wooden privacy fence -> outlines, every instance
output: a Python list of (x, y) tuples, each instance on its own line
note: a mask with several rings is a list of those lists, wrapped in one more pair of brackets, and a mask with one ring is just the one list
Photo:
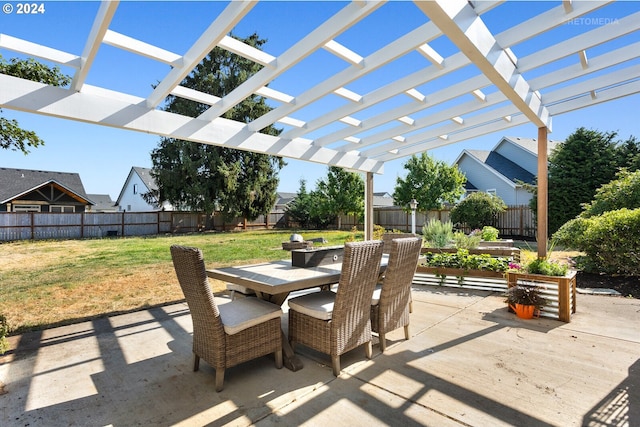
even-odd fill
[[(154, 235), (169, 233), (195, 232), (207, 230), (232, 231), (253, 229), (292, 228), (284, 212), (274, 212), (250, 222), (240, 218), (226, 223), (219, 214), (211, 217), (201, 213), (165, 211), (161, 212), (62, 213), (18, 212), (0, 212), (0, 241), (47, 239), (67, 239)], [(536, 230), (532, 212), (528, 206), (518, 206), (509, 208), (498, 219), (496, 226), (502, 236), (535, 237)], [(374, 223), (388, 229), (393, 229), (407, 232), (411, 230), (411, 214), (397, 207), (382, 207), (374, 209)], [(422, 227), (429, 219), (434, 218), (444, 221), (449, 220), (450, 210), (416, 212), (416, 232), (421, 233)], [(343, 216), (341, 220), (342, 228), (348, 230), (354, 227), (362, 229), (364, 225), (353, 216)]]

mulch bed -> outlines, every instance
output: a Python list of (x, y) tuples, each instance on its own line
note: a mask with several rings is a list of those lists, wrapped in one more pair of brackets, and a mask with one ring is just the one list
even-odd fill
[(629, 296), (640, 300), (640, 278), (636, 277), (632, 277), (609, 275), (605, 275), (590, 273), (579, 271), (577, 274), (577, 288), (604, 288), (613, 289), (619, 292), (625, 297)]

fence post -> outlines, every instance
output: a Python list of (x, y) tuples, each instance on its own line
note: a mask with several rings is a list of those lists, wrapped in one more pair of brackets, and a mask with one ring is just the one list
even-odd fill
[(124, 237), (125, 225), (125, 217), (126, 211), (124, 211), (122, 212), (121, 223), (121, 236)]

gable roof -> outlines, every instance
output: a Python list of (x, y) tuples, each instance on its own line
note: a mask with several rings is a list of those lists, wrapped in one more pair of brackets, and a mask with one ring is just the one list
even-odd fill
[(96, 211), (103, 210), (117, 210), (115, 203), (111, 198), (109, 194), (89, 194), (88, 196), (94, 203), (92, 210)]
[[(498, 147), (504, 143), (509, 142), (520, 147), (534, 155), (537, 156), (538, 152), (538, 141), (532, 138), (512, 137), (502, 137), (501, 139), (491, 151), (496, 151)], [(550, 138), (547, 142), (547, 153), (550, 154), (557, 146), (564, 141), (552, 140)]]
[(147, 187), (147, 191), (141, 191), (141, 193), (145, 193), (152, 190), (157, 190), (158, 187), (155, 181), (152, 177), (150, 172), (153, 169), (133, 166), (131, 169), (123, 185), (116, 201), (116, 204), (119, 205), (123, 196), (124, 192), (132, 178), (134, 173), (137, 174), (143, 183)]
[(514, 162), (499, 154), (493, 151), (475, 150), (465, 150), (467, 153), (494, 170), (498, 173), (514, 183), (520, 181), (531, 184), (533, 184), (535, 180), (535, 176)]
[(132, 170), (136, 172), (145, 185), (147, 186), (148, 190), (157, 190), (158, 187), (154, 179), (151, 175), (151, 168), (137, 167), (132, 167)]
[(75, 198), (84, 203), (89, 204), (93, 204), (86, 193), (80, 177), (78, 173), (59, 172), (8, 168), (0, 168), (0, 203), (7, 203), (14, 199), (37, 189), (48, 184), (55, 184)]

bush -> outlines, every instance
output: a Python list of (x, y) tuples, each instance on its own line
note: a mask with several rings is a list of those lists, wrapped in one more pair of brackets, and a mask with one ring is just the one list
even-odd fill
[(583, 245), (582, 241), (591, 221), (588, 219), (579, 217), (565, 223), (560, 229), (553, 234), (552, 239), (554, 245), (558, 244), (568, 249), (582, 250)]
[(498, 240), (499, 232), (499, 230), (494, 227), (490, 226), (484, 226), (481, 232), (481, 236), (482, 240), (487, 241), (494, 241)]
[(621, 170), (616, 177), (617, 179), (601, 186), (596, 192), (593, 201), (588, 204), (583, 205), (583, 212), (579, 215), (582, 217), (590, 217), (600, 215), (605, 212), (625, 208), (631, 209), (640, 208), (640, 170), (630, 172), (626, 170)]
[(453, 225), (450, 221), (442, 222), (436, 219), (432, 219), (424, 225), (422, 231), (424, 239), (430, 247), (439, 248), (447, 246), (453, 237)]
[(485, 192), (474, 192), (451, 209), (451, 222), (458, 224), (464, 224), (472, 229), (480, 229), (484, 226), (494, 224), (498, 214), (504, 212), (507, 207), (503, 200), (499, 197)]
[(578, 249), (584, 251), (600, 270), (605, 273), (636, 276), (640, 275), (640, 209), (623, 209), (606, 212), (602, 215), (590, 218)]
[(457, 232), (453, 234), (454, 246), (458, 249), (473, 249), (478, 247), (482, 238), (480, 234), (472, 233), (468, 235), (462, 232)]

